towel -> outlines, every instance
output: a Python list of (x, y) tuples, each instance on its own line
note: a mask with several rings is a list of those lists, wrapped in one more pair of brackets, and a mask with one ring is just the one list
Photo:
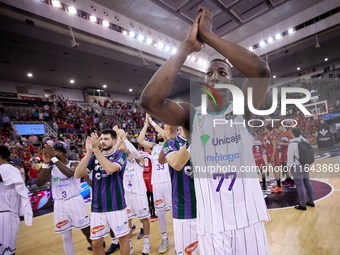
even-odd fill
[(31, 205), (30, 201), (28, 197), (28, 190), (25, 185), (20, 173), (17, 168), (16, 168), (9, 164), (4, 164), (0, 165), (0, 174), (4, 183), (6, 186), (14, 184), (16, 192), (21, 196), (20, 202), (19, 215), (24, 217), (25, 221), (25, 225), (30, 226), (32, 225), (32, 220), (33, 214)]

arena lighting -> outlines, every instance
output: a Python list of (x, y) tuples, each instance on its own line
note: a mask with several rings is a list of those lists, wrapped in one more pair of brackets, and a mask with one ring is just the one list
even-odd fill
[(97, 88), (97, 92), (100, 92), (99, 88), (98, 90)]
[(132, 31), (130, 31), (129, 34), (129, 36), (134, 38), (135, 37), (135, 33)]
[(288, 29), (288, 34), (290, 34), (294, 33), (294, 29), (293, 28), (289, 28), (291, 29)]
[(91, 22), (97, 22), (97, 18), (94, 16), (90, 16), (89, 18)]
[(129, 92), (132, 92), (132, 89), (129, 89)]
[(146, 44), (151, 44), (152, 43), (152, 39), (151, 38), (147, 38), (146, 42), (148, 43)]
[(328, 58), (323, 59), (326, 61), (328, 61)]
[(72, 14), (76, 14), (77, 12), (76, 8), (75, 8), (71, 6), (69, 7), (68, 8), (68, 12)]
[(198, 59), (198, 64), (202, 64), (203, 61), (200, 59)]
[(261, 41), (260, 44), (261, 47), (265, 46), (267, 44), (263, 41)]
[(164, 44), (160, 42), (158, 45), (158, 48), (162, 49), (164, 46)]
[(252, 46), (248, 48), (248, 50), (253, 51), (254, 51), (254, 48)]
[(275, 39), (278, 40), (282, 38), (282, 36), (279, 32), (277, 35), (276, 33)]
[(61, 8), (61, 3), (60, 2), (56, 0), (52, 0), (52, 6), (57, 8)]
[(108, 86), (104, 84), (103, 87), (104, 88), (106, 88)]
[(188, 61), (191, 57), (189, 54), (187, 57)]
[(33, 77), (33, 74), (32, 73), (28, 73), (27, 76), (29, 77)]
[(273, 75), (273, 78), (276, 78), (276, 75)]
[(127, 31), (125, 29), (123, 32), (123, 35), (127, 35)]
[(268, 43), (272, 43), (274, 41), (272, 37), (269, 37), (267, 41)]
[(157, 47), (157, 43), (155, 43), (154, 46)]
[(138, 35), (138, 40), (143, 41), (144, 40), (144, 36), (142, 35)]
[(169, 52), (170, 51), (170, 47), (168, 45), (167, 47), (166, 45), (165, 50)]
[(105, 27), (109, 27), (109, 22), (107, 21), (102, 21), (102, 25)]
[(192, 60), (194, 62), (196, 59), (195, 55), (194, 57), (193, 55), (191, 58), (191, 62)]
[(297, 70), (300, 70), (300, 67), (297, 67)]
[(70, 81), (70, 83), (74, 84), (72, 83), (76, 82), (72, 79)]
[(177, 49), (174, 48), (170, 51), (174, 54), (177, 52)]

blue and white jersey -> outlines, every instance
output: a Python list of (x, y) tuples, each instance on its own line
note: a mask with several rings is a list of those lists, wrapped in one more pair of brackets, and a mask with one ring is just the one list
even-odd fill
[(162, 152), (163, 145), (157, 144), (155, 144), (152, 149), (151, 157), (152, 163), (152, 170), (151, 183), (152, 185), (160, 183), (169, 182), (171, 181), (169, 170), (169, 166), (168, 163), (162, 164), (159, 163), (158, 160), (161, 150)]

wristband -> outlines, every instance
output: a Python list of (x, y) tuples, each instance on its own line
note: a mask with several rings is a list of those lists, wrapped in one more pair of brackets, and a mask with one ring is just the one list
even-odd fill
[(51, 160), (54, 164), (58, 161), (59, 161), (56, 157), (52, 157)]
[(45, 169), (49, 168), (49, 164), (43, 163), (42, 166), (43, 169)]

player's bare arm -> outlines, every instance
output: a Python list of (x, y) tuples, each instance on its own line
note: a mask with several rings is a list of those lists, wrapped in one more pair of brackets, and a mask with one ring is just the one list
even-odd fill
[(148, 121), (149, 119), (149, 123), (154, 127), (158, 134), (159, 133), (164, 139), (165, 135), (165, 131), (158, 125), (153, 121), (151, 116), (149, 116)]
[(92, 182), (89, 177), (89, 173), (87, 174), (83, 177), (86, 182), (87, 182), (90, 187), (92, 187)]
[(265, 98), (269, 83), (270, 70), (267, 64), (258, 56), (244, 47), (221, 38), (212, 33), (212, 23), (213, 15), (206, 7), (200, 7), (198, 11), (202, 14), (199, 23), (199, 37), (202, 41), (210, 46), (220, 53), (239, 71), (248, 78), (243, 85), (242, 88), (245, 98), (245, 114), (247, 119), (251, 119), (252, 115), (248, 108), (247, 99), (247, 87), (253, 87), (253, 104), (255, 109), (259, 109)]
[(52, 167), (45, 168), (44, 165), (44, 164), (48, 164), (51, 162), (51, 158), (47, 153), (46, 151), (43, 151), (43, 161), (44, 163), (41, 170), (40, 170), (37, 178), (37, 182), (36, 183), (38, 187), (40, 187), (47, 183), (51, 178), (51, 173)]
[(100, 140), (97, 134), (96, 133), (92, 133), (91, 135), (92, 147), (94, 153), (96, 157), (96, 158), (103, 169), (103, 170), (107, 172), (107, 174), (111, 174), (115, 172), (120, 170), (120, 166), (109, 161), (102, 153), (99, 147)]
[(275, 140), (272, 140), (271, 143), (273, 147), (272, 155), (271, 158), (271, 162), (274, 162), (274, 157), (276, 152), (277, 146), (277, 144)]
[(83, 177), (88, 173), (87, 168), (88, 163), (93, 153), (93, 151), (91, 137), (87, 137), (86, 142), (86, 151), (85, 155), (78, 165), (77, 166), (75, 170), (74, 175), (75, 178), (79, 178)]
[(181, 171), (182, 169), (190, 159), (190, 155), (186, 148), (186, 144), (184, 144), (179, 150), (168, 155), (167, 155), (166, 159), (169, 165), (177, 171)]
[(155, 143), (151, 142), (145, 141), (145, 135), (148, 127), (150, 123), (149, 124), (149, 119), (150, 115), (147, 113), (145, 118), (145, 122), (143, 127), (138, 137), (138, 138), (137, 142), (143, 147), (147, 150), (151, 150)]
[(171, 125), (182, 126), (186, 126), (190, 118), (190, 111), (182, 107), (182, 105), (171, 100), (167, 99), (168, 96), (175, 78), (178, 72), (186, 60), (188, 55), (194, 52), (197, 52), (201, 50), (201, 44), (197, 37), (198, 33), (198, 26), (200, 15), (198, 15), (195, 20), (192, 27), (185, 40), (179, 47), (176, 53), (169, 58), (159, 69), (154, 75), (142, 92), (141, 99), (141, 104), (144, 109), (153, 116), (164, 123)]

